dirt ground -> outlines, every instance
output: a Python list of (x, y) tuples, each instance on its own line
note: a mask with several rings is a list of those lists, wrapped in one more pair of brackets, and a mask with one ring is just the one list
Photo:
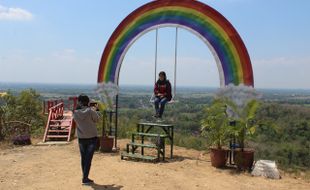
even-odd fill
[[(79, 151), (77, 141), (75, 140), (68, 145), (36, 146), (32, 145), (23, 147), (5, 148), (0, 148), (0, 190), (20, 189), (27, 190), (45, 189), (63, 189), (74, 190), (78, 189), (131, 190), (149, 189), (163, 190), (167, 189), (172, 190), (225, 190), (229, 189), (234, 190), (289, 190), (293, 189), (300, 190), (310, 190), (310, 183), (301, 179), (295, 179), (291, 177), (283, 175), (281, 180), (273, 180), (260, 177), (253, 177), (247, 173), (239, 173), (232, 169), (216, 169), (211, 166), (208, 155), (198, 151), (175, 147), (175, 158), (166, 162), (157, 164), (132, 161), (121, 160), (119, 153), (95, 153), (90, 174), (90, 178), (94, 179), (96, 183), (91, 186), (85, 186), (81, 185), (81, 175)], [(119, 141), (121, 149), (125, 147), (126, 140)]]

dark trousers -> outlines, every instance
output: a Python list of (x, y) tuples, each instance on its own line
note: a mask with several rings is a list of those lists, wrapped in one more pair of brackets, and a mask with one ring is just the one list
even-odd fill
[(96, 147), (97, 141), (97, 137), (93, 137), (95, 138), (83, 139), (79, 139), (79, 144), (81, 159), (81, 164), (83, 175), (83, 179), (87, 179), (88, 177), (91, 166), (91, 164), (94, 152)]
[(162, 116), (165, 108), (165, 104), (169, 101), (168, 100), (165, 96), (164, 98), (156, 97), (154, 101), (156, 113), (160, 118)]

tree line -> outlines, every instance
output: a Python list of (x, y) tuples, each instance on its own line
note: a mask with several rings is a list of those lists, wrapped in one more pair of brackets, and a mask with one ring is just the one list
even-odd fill
[[(256, 116), (260, 119), (268, 121), (266, 125), (263, 125), (257, 129), (256, 135), (250, 140), (250, 146), (255, 148), (256, 152), (255, 159), (265, 159), (276, 160), (279, 165), (284, 169), (291, 169), (306, 170), (310, 169), (310, 107), (299, 104), (301, 103), (294, 104), (290, 101), (287, 102), (281, 98), (281, 102), (267, 100), (263, 100)], [(188, 92), (185, 96), (178, 96), (178, 103), (168, 104), (165, 111), (164, 120), (175, 125), (175, 145), (201, 150), (208, 150), (208, 139), (201, 136), (201, 122), (206, 116), (204, 110), (213, 102), (213, 97), (209, 95), (192, 95)], [(43, 135), (47, 115), (42, 115), (42, 103), (43, 97), (33, 89), (29, 89), (18, 93), (7, 92), (7, 95), (0, 97), (0, 137), (6, 136), (4, 128), (7, 122), (16, 120), (31, 124), (31, 134)], [(153, 121), (154, 108), (147, 95), (130, 93), (131, 94), (122, 94), (119, 98), (119, 129), (118, 133), (121, 138), (130, 138), (130, 133), (136, 130), (136, 124), (141, 121)], [(303, 100), (307, 103), (309, 99)]]

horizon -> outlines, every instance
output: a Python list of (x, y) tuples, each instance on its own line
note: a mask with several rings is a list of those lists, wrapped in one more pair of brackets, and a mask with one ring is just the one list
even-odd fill
[[(83, 87), (94, 88), (94, 90), (97, 86), (97, 84), (84, 84), (56, 83), (40, 83), (36, 82), (32, 83), (24, 82), (4, 82), (0, 81), (0, 91), (3, 90), (8, 90), (12, 89), (10, 88), (3, 89), (4, 86), (15, 86), (13, 85), (24, 86), (21, 88), (28, 89), (32, 89), (30, 88), (36, 89), (35, 87), (41, 86), (50, 87), (57, 87), (55, 86), (62, 87), (72, 87), (70, 88), (79, 87)], [(271, 90), (290, 91), (295, 91), (295, 90), (299, 91), (303, 91), (310, 92), (310, 89), (296, 88), (257, 88), (253, 87), (258, 91), (262, 90), (265, 91)], [(190, 89), (211, 89), (213, 90), (222, 88), (220, 86), (216, 87), (208, 86), (184, 86), (180, 85), (182, 86), (177, 86), (177, 92), (179, 88), (179, 90)], [(126, 88), (131, 87), (138, 88), (142, 88), (144, 87), (149, 88), (153, 88), (153, 85), (133, 84), (122, 84), (118, 87), (122, 88), (124, 87)]]

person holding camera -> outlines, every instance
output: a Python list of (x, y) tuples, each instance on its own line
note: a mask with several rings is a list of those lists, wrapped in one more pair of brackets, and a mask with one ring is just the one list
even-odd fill
[(96, 123), (99, 122), (100, 116), (96, 111), (98, 108), (94, 106), (89, 106), (90, 100), (88, 96), (82, 94), (78, 98), (78, 105), (76, 109), (73, 113), (73, 118), (77, 125), (77, 135), (78, 139), (81, 158), (81, 164), (83, 175), (82, 184), (89, 184), (95, 182), (88, 178), (92, 160), (94, 152), (96, 148), (98, 132), (97, 131)]

